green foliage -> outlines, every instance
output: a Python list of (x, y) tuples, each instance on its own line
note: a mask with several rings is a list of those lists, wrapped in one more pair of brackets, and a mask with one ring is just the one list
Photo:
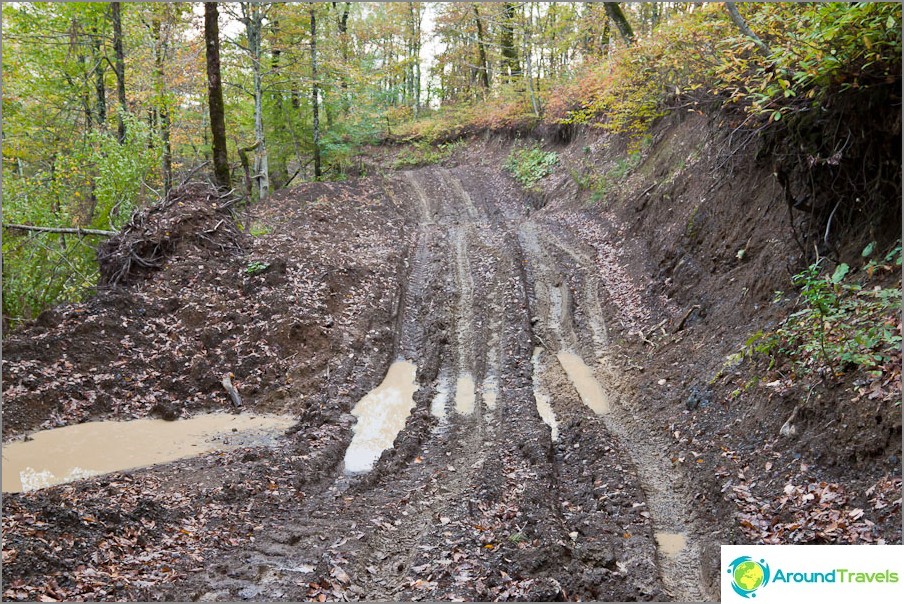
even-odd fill
[(642, 151), (636, 150), (618, 159), (613, 167), (603, 173), (595, 172), (595, 166), (587, 160), (583, 160), (581, 170), (570, 169), (569, 173), (581, 191), (591, 191), (589, 202), (595, 204), (604, 201), (613, 187), (623, 182), (630, 173), (637, 168), (642, 159)]
[[(115, 231), (129, 219), (137, 205), (148, 199), (142, 191), (142, 184), (154, 170), (160, 159), (147, 125), (126, 115), (127, 139), (121, 146), (114, 132), (93, 129), (84, 139), (73, 142), (68, 153), (56, 157), (48, 169), (26, 170), (20, 158), (15, 163), (21, 170), (4, 170), (3, 220), (10, 222), (56, 227), (80, 226)], [(58, 302), (79, 300), (96, 284), (97, 272), (94, 247), (100, 242), (97, 238), (43, 233), (17, 234), (8, 231), (3, 238), (3, 314), (13, 320), (32, 318), (45, 308)]]
[(270, 228), (266, 225), (258, 222), (254, 222), (251, 226), (249, 233), (254, 237), (258, 237), (266, 235), (270, 233)]
[(553, 169), (560, 162), (557, 152), (545, 152), (537, 144), (529, 147), (521, 147), (512, 150), (507, 159), (504, 166), (525, 189), (532, 189), (542, 179), (551, 174)]
[[(795, 276), (793, 280), (799, 291), (800, 309), (789, 316), (773, 333), (759, 332), (750, 337), (744, 347), (745, 354), (767, 356), (772, 366), (789, 362), (797, 376), (821, 371), (838, 374), (854, 369), (879, 373), (901, 347), (901, 331), (898, 315), (901, 297), (901, 287), (864, 287), (861, 283), (848, 281), (852, 269), (846, 264), (838, 264), (830, 275), (824, 271), (820, 261)], [(882, 264), (874, 261), (864, 267), (863, 274), (868, 276), (880, 271), (886, 273), (895, 271), (901, 260), (901, 247), (897, 246), (884, 257)]]
[(692, 12), (678, 15), (650, 36), (640, 38), (632, 47), (619, 49), (607, 60), (588, 64), (578, 76), (552, 90), (548, 104), (549, 115), (563, 123), (590, 123), (611, 131), (638, 137), (654, 119), (677, 106), (695, 108), (706, 98), (724, 100), (776, 122), (791, 113), (813, 111), (832, 91), (870, 86), (900, 76), (902, 44), (900, 3), (885, 2), (833, 3), (744, 3), (740, 8), (753, 31), (763, 39), (772, 52), (764, 57), (752, 42), (731, 23), (721, 3), (704, 4)]
[(397, 169), (408, 167), (413, 167), (434, 164), (438, 163), (450, 156), (454, 151), (460, 148), (465, 144), (464, 140), (460, 139), (455, 141), (434, 146), (425, 140), (411, 143), (400, 152), (393, 163), (393, 167)]
[(270, 267), (269, 263), (261, 261), (251, 261), (245, 267), (244, 271), (247, 275), (252, 276), (260, 274), (266, 271)]

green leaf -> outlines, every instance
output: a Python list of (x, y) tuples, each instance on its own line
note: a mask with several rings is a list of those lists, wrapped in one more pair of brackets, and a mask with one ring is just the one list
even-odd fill
[(862, 257), (869, 257), (872, 253), (874, 250), (876, 243), (877, 242), (873, 241), (866, 246), (862, 252)]
[(836, 268), (833, 274), (831, 279), (832, 283), (837, 284), (841, 282), (848, 273), (850, 269), (849, 265), (845, 263), (840, 263)]

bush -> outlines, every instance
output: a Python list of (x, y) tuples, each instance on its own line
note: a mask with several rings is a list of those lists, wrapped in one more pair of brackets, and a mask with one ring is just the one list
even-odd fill
[[(900, 287), (865, 286), (848, 280), (851, 268), (846, 264), (839, 264), (830, 275), (823, 270), (822, 261), (818, 261), (794, 277), (794, 284), (800, 289), (799, 302), (802, 308), (792, 314), (771, 334), (756, 333), (747, 341), (745, 354), (767, 356), (771, 367), (789, 362), (794, 373), (799, 376), (816, 372), (837, 375), (856, 369), (880, 373), (900, 350), (902, 340), (899, 314), (901, 295)], [(901, 264), (901, 245), (897, 246), (882, 258), (871, 260), (861, 269), (867, 280), (878, 273), (899, 272)], [(863, 251), (867, 256), (872, 254), (874, 244)]]
[(558, 153), (554, 152), (545, 152), (537, 145), (530, 147), (514, 149), (509, 155), (504, 166), (524, 188), (531, 189), (542, 179), (551, 174), (553, 167), (559, 163)]

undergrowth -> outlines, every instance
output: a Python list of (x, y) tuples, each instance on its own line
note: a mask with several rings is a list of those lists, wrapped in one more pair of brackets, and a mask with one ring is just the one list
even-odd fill
[(799, 289), (798, 304), (800, 308), (769, 333), (758, 332), (749, 338), (743, 350), (743, 356), (769, 359), (769, 370), (791, 373), (795, 378), (818, 377), (839, 377), (854, 371), (864, 371), (876, 378), (900, 366), (902, 335), (900, 314), (901, 294), (900, 281), (890, 287), (870, 283), (900, 271), (902, 260), (900, 241), (893, 249), (884, 255), (873, 257), (876, 245), (870, 244), (863, 252), (863, 258), (870, 258), (859, 270), (853, 271), (848, 264), (839, 264), (830, 274), (820, 259), (795, 276), (792, 281)]
[(402, 150), (398, 155), (393, 163), (393, 167), (397, 169), (408, 167), (414, 167), (435, 164), (450, 156), (455, 150), (461, 147), (464, 143), (463, 138), (452, 142), (434, 145), (425, 140), (414, 142)]
[(550, 174), (559, 161), (558, 153), (552, 151), (548, 152), (544, 151), (537, 144), (529, 147), (514, 148), (507, 158), (504, 166), (526, 190), (533, 189), (538, 182)]

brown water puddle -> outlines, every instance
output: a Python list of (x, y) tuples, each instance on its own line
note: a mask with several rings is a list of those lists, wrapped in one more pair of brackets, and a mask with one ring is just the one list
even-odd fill
[(404, 427), (408, 417), (414, 406), (414, 395), (418, 388), (416, 381), (416, 365), (407, 361), (396, 361), (390, 367), (382, 383), (358, 402), (351, 413), (359, 419), (353, 429), (354, 435), (345, 455), (345, 470), (350, 473), (365, 472), (371, 470), (383, 451), (391, 447), (397, 435)]
[(577, 354), (561, 350), (556, 356), (578, 393), (582, 401), (597, 414), (606, 414), (611, 410), (608, 396), (594, 376), (592, 371)]
[(169, 462), (217, 450), (240, 447), (273, 444), (275, 438), (297, 421), (287, 416), (210, 413), (172, 422), (156, 419), (141, 419), (122, 422), (110, 421), (85, 423), (32, 433), (30, 440), (10, 443), (2, 448), (2, 492), (30, 491), (97, 475)]
[(657, 532), (654, 535), (657, 542), (660, 552), (668, 556), (677, 556), (686, 546), (686, 537), (683, 533)]
[(558, 426), (556, 417), (552, 407), (550, 397), (541, 390), (540, 378), (541, 368), (540, 356), (544, 350), (540, 347), (536, 347), (532, 355), (533, 375), (533, 387), (537, 410), (542, 420), (550, 427), (552, 440), (556, 441), (558, 437)]
[(455, 406), (456, 412), (462, 415), (470, 415), (474, 412), (476, 401), (475, 381), (471, 375), (466, 373), (459, 377), (456, 384), (455, 401)]
[(495, 411), (498, 395), (498, 380), (494, 377), (487, 377), (483, 382), (481, 388), (484, 403), (488, 411)]

